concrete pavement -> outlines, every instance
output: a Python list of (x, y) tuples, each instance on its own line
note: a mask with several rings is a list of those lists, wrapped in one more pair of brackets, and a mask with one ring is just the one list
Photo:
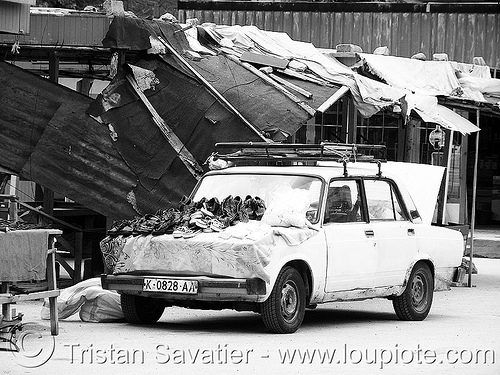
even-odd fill
[[(109, 323), (83, 323), (77, 314), (60, 323), (60, 334), (52, 340), (49, 334), (48, 322), (40, 319), (41, 301), (25, 302), (17, 306), (18, 311), (24, 313), (24, 322), (31, 322), (43, 338), (28, 337), (27, 354), (36, 359), (39, 350), (50, 355), (45, 364), (35, 368), (23, 367), (32, 358), (18, 357), (9, 352), (0, 352), (0, 374), (57, 374), (61, 373), (124, 374), (190, 374), (198, 372), (205, 374), (358, 374), (363, 373), (404, 374), (500, 374), (500, 259), (479, 258), (474, 261), (480, 273), (473, 275), (473, 287), (454, 287), (450, 291), (435, 293), (430, 315), (423, 322), (404, 322), (398, 320), (389, 301), (381, 299), (344, 303), (330, 303), (306, 312), (305, 320), (299, 331), (291, 335), (276, 335), (267, 333), (258, 314), (228, 310), (208, 311), (168, 308), (158, 323), (150, 326), (136, 326), (121, 322)], [(43, 351), (53, 347), (53, 352)]]
[(487, 258), (493, 258), (497, 259), (500, 258), (500, 226), (490, 226), (486, 227), (480, 227), (475, 229), (474, 234), (474, 251), (473, 255), (478, 257)]

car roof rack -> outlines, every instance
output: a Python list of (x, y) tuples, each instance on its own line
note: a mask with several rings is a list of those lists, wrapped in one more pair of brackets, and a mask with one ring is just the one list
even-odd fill
[(382, 145), (352, 144), (348, 144), (325, 142), (318, 144), (290, 144), (258, 142), (230, 142), (228, 143), (217, 143), (215, 146), (216, 151), (212, 156), (214, 160), (221, 159), (230, 162), (235, 165), (317, 165), (317, 161), (357, 162), (358, 161), (379, 163), (387, 161), (386, 146)]

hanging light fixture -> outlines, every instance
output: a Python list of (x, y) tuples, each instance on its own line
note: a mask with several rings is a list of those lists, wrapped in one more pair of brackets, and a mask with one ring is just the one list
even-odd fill
[(436, 125), (436, 127), (429, 135), (429, 142), (433, 145), (434, 149), (439, 150), (444, 146), (445, 142), (445, 134), (444, 132), (439, 125)]

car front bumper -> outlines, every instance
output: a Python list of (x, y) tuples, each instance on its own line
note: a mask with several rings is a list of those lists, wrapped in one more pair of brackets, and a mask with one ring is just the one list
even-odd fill
[[(146, 297), (162, 298), (168, 300), (186, 300), (209, 301), (216, 301), (220, 302), (225, 301), (263, 302), (266, 296), (266, 284), (263, 280), (256, 278), (245, 279), (227, 278), (215, 278), (203, 276), (197, 276), (183, 277), (164, 275), (138, 275), (123, 274), (119, 275), (101, 275), (102, 289), (113, 290), (123, 293), (138, 295)], [(196, 294), (191, 294), (175, 293), (155, 291), (143, 291), (144, 279), (152, 277), (184, 280), (192, 280), (198, 282), (198, 290)]]

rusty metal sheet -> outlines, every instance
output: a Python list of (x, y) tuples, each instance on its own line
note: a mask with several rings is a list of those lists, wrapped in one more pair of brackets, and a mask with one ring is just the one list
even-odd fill
[(0, 166), (61, 194), (95, 211), (112, 218), (129, 217), (136, 212), (127, 200), (127, 195), (137, 184), (137, 180), (119, 154), (114, 148), (107, 128), (84, 114), (92, 99), (7, 63), (0, 62), (0, 145)]

